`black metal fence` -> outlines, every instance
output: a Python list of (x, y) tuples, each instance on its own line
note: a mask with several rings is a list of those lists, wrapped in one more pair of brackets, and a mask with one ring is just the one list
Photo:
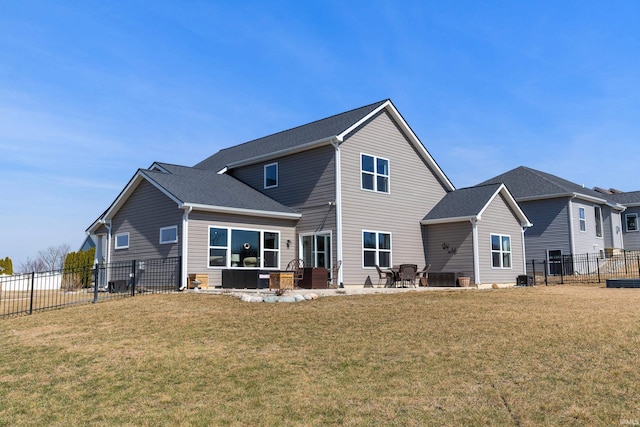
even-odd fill
[(607, 279), (622, 278), (640, 278), (640, 251), (624, 251), (617, 254), (594, 254), (560, 255), (541, 261), (532, 260), (527, 262), (527, 273), (529, 280), (536, 284), (596, 283), (604, 283)]
[(0, 276), (0, 317), (29, 314), (40, 311), (76, 305), (87, 304), (145, 294), (173, 292), (179, 290), (181, 273), (181, 257), (170, 258), (128, 261), (98, 266), (93, 266), (36, 273), (31, 273), (9, 276)]

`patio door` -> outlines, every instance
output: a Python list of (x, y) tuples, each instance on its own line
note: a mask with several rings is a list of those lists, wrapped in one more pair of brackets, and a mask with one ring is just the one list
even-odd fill
[(301, 236), (302, 245), (301, 243), (302, 258), (306, 267), (321, 267), (329, 269), (331, 268), (331, 233), (319, 233), (317, 234)]

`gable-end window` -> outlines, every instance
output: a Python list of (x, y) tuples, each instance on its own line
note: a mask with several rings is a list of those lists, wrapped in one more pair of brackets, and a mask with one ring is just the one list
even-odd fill
[(626, 231), (629, 232), (636, 232), (639, 230), (638, 225), (638, 214), (636, 213), (625, 214)]
[(264, 166), (264, 187), (265, 189), (277, 187), (278, 185), (278, 163), (272, 163)]
[(603, 235), (603, 229), (602, 214), (601, 207), (599, 206), (594, 206), (595, 216), (595, 223), (596, 237), (602, 237)]
[(160, 244), (165, 244), (176, 243), (178, 240), (178, 235), (177, 226), (171, 226), (169, 227), (164, 227), (160, 228)]
[(115, 235), (115, 249), (125, 249), (129, 248), (129, 233), (127, 232), (125, 233), (120, 233)]
[(491, 242), (492, 264), (492, 268), (511, 268), (511, 247), (510, 236), (504, 235), (491, 234)]
[(389, 160), (368, 155), (362, 153), (361, 158), (361, 189), (386, 193), (389, 193)]
[(581, 233), (586, 231), (586, 222), (585, 209), (582, 207), (580, 207), (579, 210), (579, 225)]
[(387, 233), (370, 231), (363, 231), (363, 267), (375, 267), (376, 264), (380, 267), (389, 268), (391, 267), (391, 234)]

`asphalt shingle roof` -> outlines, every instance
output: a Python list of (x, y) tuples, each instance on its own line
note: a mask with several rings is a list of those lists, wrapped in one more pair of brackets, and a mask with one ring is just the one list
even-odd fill
[(232, 163), (290, 149), (313, 142), (329, 138), (340, 134), (389, 100), (383, 100), (378, 102), (342, 113), (287, 130), (224, 149), (211, 156), (195, 165), (196, 168), (218, 171)]
[(162, 187), (180, 201), (186, 203), (214, 206), (287, 213), (297, 213), (296, 211), (279, 203), (240, 181), (226, 174), (218, 174), (213, 171), (196, 168), (160, 163), (156, 163), (170, 173), (153, 170), (141, 170), (142, 174)]
[(425, 216), (423, 220), (432, 220), (463, 217), (471, 217), (479, 214), (500, 187), (501, 183), (490, 184), (458, 189), (452, 192), (447, 193), (441, 201)]
[(603, 194), (556, 176), (540, 171), (523, 166), (516, 168), (490, 179), (479, 184), (480, 185), (499, 183), (504, 183), (516, 200), (539, 197), (546, 197), (564, 195), (574, 193), (602, 199), (610, 199), (608, 195)]
[(606, 198), (617, 203), (624, 205), (636, 204), (640, 204), (640, 191), (635, 191), (631, 192), (627, 192), (610, 194), (606, 195)]

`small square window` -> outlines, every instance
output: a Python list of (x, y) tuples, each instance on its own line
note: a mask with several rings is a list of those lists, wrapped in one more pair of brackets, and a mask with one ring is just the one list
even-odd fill
[(636, 213), (633, 213), (625, 215), (626, 229), (627, 232), (634, 232), (639, 230), (638, 227), (638, 214)]
[(128, 232), (126, 233), (120, 233), (115, 235), (115, 249), (125, 249), (129, 248), (129, 234)]
[(172, 226), (170, 227), (166, 227), (160, 228), (160, 244), (165, 244), (176, 243), (178, 240), (177, 230), (177, 226)]

